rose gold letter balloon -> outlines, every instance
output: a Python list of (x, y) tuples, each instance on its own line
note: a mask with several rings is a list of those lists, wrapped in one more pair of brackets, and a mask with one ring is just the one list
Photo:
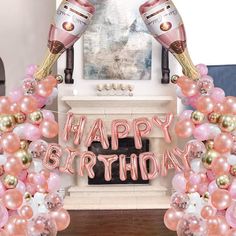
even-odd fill
[(158, 42), (160, 42), (165, 48), (169, 49), (171, 53), (175, 56), (181, 65), (183, 69), (183, 73), (187, 76), (192, 79), (199, 79), (200, 76), (197, 70), (194, 66), (189, 55), (187, 48), (186, 42), (186, 38), (184, 26), (182, 19), (178, 11), (174, 5), (171, 0), (150, 0), (140, 6), (140, 13), (148, 29)]
[(86, 0), (68, 0), (66, 1), (62, 1), (62, 3), (57, 10), (54, 22), (51, 26), (49, 34), (48, 45), (48, 52), (46, 57), (44, 61), (36, 74), (34, 75), (36, 79), (40, 80), (46, 77), (50, 72), (53, 65), (63, 52), (77, 41), (85, 31), (87, 28), (95, 11), (95, 7)]
[(95, 166), (96, 162), (96, 157), (94, 153), (92, 152), (85, 152), (81, 155), (80, 160), (80, 165), (78, 173), (80, 176), (84, 176), (85, 175), (83, 173), (85, 168), (87, 172), (89, 177), (92, 178), (96, 177), (95, 176), (95, 172), (94, 174), (93, 167)]
[(126, 156), (121, 154), (119, 157), (120, 174), (120, 178), (123, 182), (124, 181), (127, 179), (127, 171), (130, 171), (131, 173), (131, 177), (134, 181), (138, 179), (138, 172), (137, 159), (137, 155), (133, 154), (131, 154), (130, 159), (130, 163), (126, 163)]

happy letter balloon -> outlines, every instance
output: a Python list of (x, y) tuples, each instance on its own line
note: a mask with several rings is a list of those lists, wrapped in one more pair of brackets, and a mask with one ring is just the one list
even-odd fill
[(86, 0), (63, 0), (56, 13), (55, 20), (51, 27), (49, 32), (48, 47), (48, 51), (43, 63), (34, 76), (37, 80), (41, 80), (50, 74), (51, 69), (53, 65), (64, 51), (74, 44), (82, 35), (86, 30), (88, 26), (95, 11), (95, 7)]
[(171, 0), (150, 0), (140, 6), (140, 13), (149, 31), (154, 37), (158, 41), (174, 55), (181, 65), (183, 69), (183, 73), (190, 78), (195, 80), (199, 79), (199, 74), (197, 70), (194, 66), (189, 55), (186, 42), (186, 36), (183, 22), (181, 17), (178, 11), (175, 6)]

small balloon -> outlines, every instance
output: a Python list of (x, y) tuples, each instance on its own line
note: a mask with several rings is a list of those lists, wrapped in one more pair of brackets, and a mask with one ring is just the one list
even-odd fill
[(174, 193), (171, 197), (171, 205), (174, 209), (182, 211), (183, 210), (187, 209), (190, 203), (190, 199), (188, 195), (184, 193), (181, 193), (178, 192)]
[(69, 226), (70, 222), (70, 217), (69, 212), (62, 208), (58, 209), (60, 210), (52, 211), (51, 210), (50, 215), (54, 221), (55, 221), (57, 226), (57, 230), (60, 231), (64, 230)]
[(61, 196), (59, 194), (55, 193), (48, 193), (45, 197), (45, 202), (44, 202), (48, 210), (52, 211), (56, 211), (63, 207), (63, 200)]

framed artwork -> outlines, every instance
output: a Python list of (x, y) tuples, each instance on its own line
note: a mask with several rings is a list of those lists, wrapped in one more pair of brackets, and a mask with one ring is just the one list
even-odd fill
[(148, 33), (147, 29), (139, 13), (139, 7), (143, 2), (143, 0), (128, 1), (126, 0), (91, 0), (90, 2), (96, 6), (96, 13), (89, 27), (84, 36), (84, 78), (88, 80), (106, 80), (110, 79), (117, 80), (151, 80), (152, 53), (152, 37)]

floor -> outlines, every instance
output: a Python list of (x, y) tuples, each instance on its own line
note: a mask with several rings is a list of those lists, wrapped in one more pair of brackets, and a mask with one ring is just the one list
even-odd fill
[(57, 235), (59, 236), (176, 236), (176, 233), (170, 231), (164, 226), (163, 221), (163, 216), (166, 210), (123, 210), (121, 211), (70, 211), (71, 219), (71, 224), (67, 230), (62, 232)]

